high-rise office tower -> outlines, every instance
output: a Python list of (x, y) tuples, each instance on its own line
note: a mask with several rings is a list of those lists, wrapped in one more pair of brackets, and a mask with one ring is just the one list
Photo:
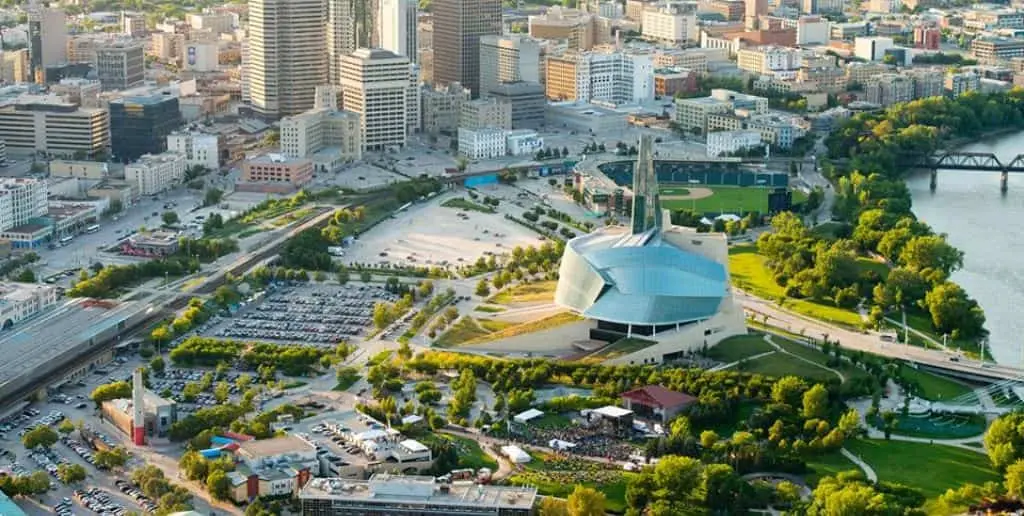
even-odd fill
[(350, 54), (359, 48), (370, 48), (378, 45), (375, 37), (378, 14), (377, 5), (381, 0), (327, 0), (327, 12), (326, 33), (329, 76), (330, 84), (340, 84), (341, 76), (341, 57)]
[(380, 47), (400, 55), (408, 57), (411, 62), (416, 63), (418, 55), (417, 30), (418, 5), (416, 0), (380, 0), (379, 21)]
[(436, 0), (433, 4), (434, 18), (434, 34), (433, 39), (434, 51), (433, 76), (435, 83), (442, 85), (458, 82), (471, 90), (474, 96), (480, 95), (479, 79), (480, 69), (480, 37), (488, 35), (502, 35), (502, 13), (500, 0)]
[(411, 120), (412, 110), (419, 101), (418, 88), (413, 77), (415, 71), (408, 58), (383, 49), (361, 48), (341, 59), (342, 72), (343, 108), (361, 115), (364, 148), (368, 150), (383, 150), (389, 147), (405, 145), (409, 127), (416, 123)]
[(490, 95), (490, 91), (502, 83), (523, 81), (537, 83), (541, 83), (541, 51), (539, 43), (530, 37), (522, 35), (496, 36), (489, 35), (480, 38), (480, 70), (479, 95), (483, 97)]
[(261, 116), (273, 119), (302, 112), (314, 107), (315, 87), (328, 82), (327, 57), (324, 51), (324, 23), (327, 13), (327, 0), (249, 0), (249, 32), (244, 62), (246, 89), (252, 108)]
[(632, 234), (641, 234), (653, 228), (661, 228), (662, 220), (657, 177), (653, 164), (653, 138), (649, 135), (643, 135), (640, 139), (638, 150), (638, 156), (634, 171), (633, 185)]
[(28, 18), (30, 62), (30, 74), (34, 80), (41, 80), (46, 66), (52, 66), (66, 62), (67, 32), (67, 26), (64, 11), (57, 9), (53, 9), (32, 4), (28, 9)]

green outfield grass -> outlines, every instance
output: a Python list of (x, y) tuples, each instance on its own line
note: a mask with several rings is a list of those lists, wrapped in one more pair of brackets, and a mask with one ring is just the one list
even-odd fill
[[(680, 210), (692, 210), (698, 213), (714, 212), (719, 213), (743, 213), (751, 211), (767, 213), (769, 188), (761, 187), (714, 186), (710, 185), (693, 185), (693, 188), (707, 188), (713, 191), (713, 195), (701, 199), (685, 200), (661, 200), (662, 207), (673, 211)], [(661, 196), (684, 195), (689, 194), (689, 189), (680, 187), (663, 187), (660, 191)], [(806, 195), (801, 191), (793, 189), (793, 203), (799, 203), (806, 200)]]

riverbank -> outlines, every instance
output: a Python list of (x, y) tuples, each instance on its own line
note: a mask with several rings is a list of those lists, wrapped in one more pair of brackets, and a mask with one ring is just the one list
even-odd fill
[[(1010, 365), (1024, 365), (1024, 346), (1019, 345), (1017, 336), (1024, 332), (1024, 323), (1016, 312), (1016, 307), (1024, 306), (1024, 268), (1017, 260), (1024, 251), (1024, 228), (1018, 224), (998, 222), (1024, 220), (1024, 185), (1019, 174), (1013, 174), (1009, 180), (1009, 190), (1005, 195), (999, 191), (999, 173), (992, 172), (940, 171), (935, 192), (930, 189), (928, 174), (916, 174), (907, 178), (906, 182), (911, 195), (913, 213), (921, 220), (925, 221), (938, 233), (946, 233), (949, 243), (964, 252), (964, 266), (950, 277), (977, 301), (985, 314), (988, 333), (988, 355), (998, 363)], [(954, 148), (964, 151), (993, 153), (1002, 159), (1024, 153), (1024, 141), (1019, 137), (1024, 131), (1016, 128), (989, 132), (975, 141), (963, 143)]]

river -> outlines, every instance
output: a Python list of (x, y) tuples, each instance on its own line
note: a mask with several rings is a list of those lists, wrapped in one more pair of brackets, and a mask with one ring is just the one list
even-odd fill
[[(1008, 193), (1004, 196), (999, 191), (999, 173), (964, 171), (939, 171), (937, 191), (929, 191), (929, 175), (925, 173), (911, 177), (907, 182), (912, 196), (914, 213), (937, 232), (946, 233), (950, 243), (965, 253), (964, 267), (953, 274), (951, 279), (959, 284), (978, 302), (985, 312), (991, 353), (999, 364), (1024, 366), (1024, 292), (1024, 174), (1010, 174)], [(1019, 154), (1024, 154), (1024, 132), (964, 146), (961, 151), (994, 153), (1004, 163)]]

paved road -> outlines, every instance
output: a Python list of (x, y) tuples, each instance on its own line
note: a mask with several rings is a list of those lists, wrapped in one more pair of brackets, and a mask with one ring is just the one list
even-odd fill
[(842, 346), (848, 349), (860, 350), (884, 356), (912, 361), (918, 363), (968, 373), (999, 377), (1005, 379), (1015, 379), (1024, 377), (1024, 372), (1018, 368), (962, 358), (948, 352), (895, 343), (883, 342), (877, 332), (860, 332), (842, 328), (799, 315), (779, 307), (775, 302), (755, 297), (733, 288), (734, 297), (748, 312), (752, 312), (760, 316), (767, 315), (771, 325), (785, 329), (793, 333), (805, 335), (810, 338), (820, 339), (827, 335), (829, 340), (840, 342)]

